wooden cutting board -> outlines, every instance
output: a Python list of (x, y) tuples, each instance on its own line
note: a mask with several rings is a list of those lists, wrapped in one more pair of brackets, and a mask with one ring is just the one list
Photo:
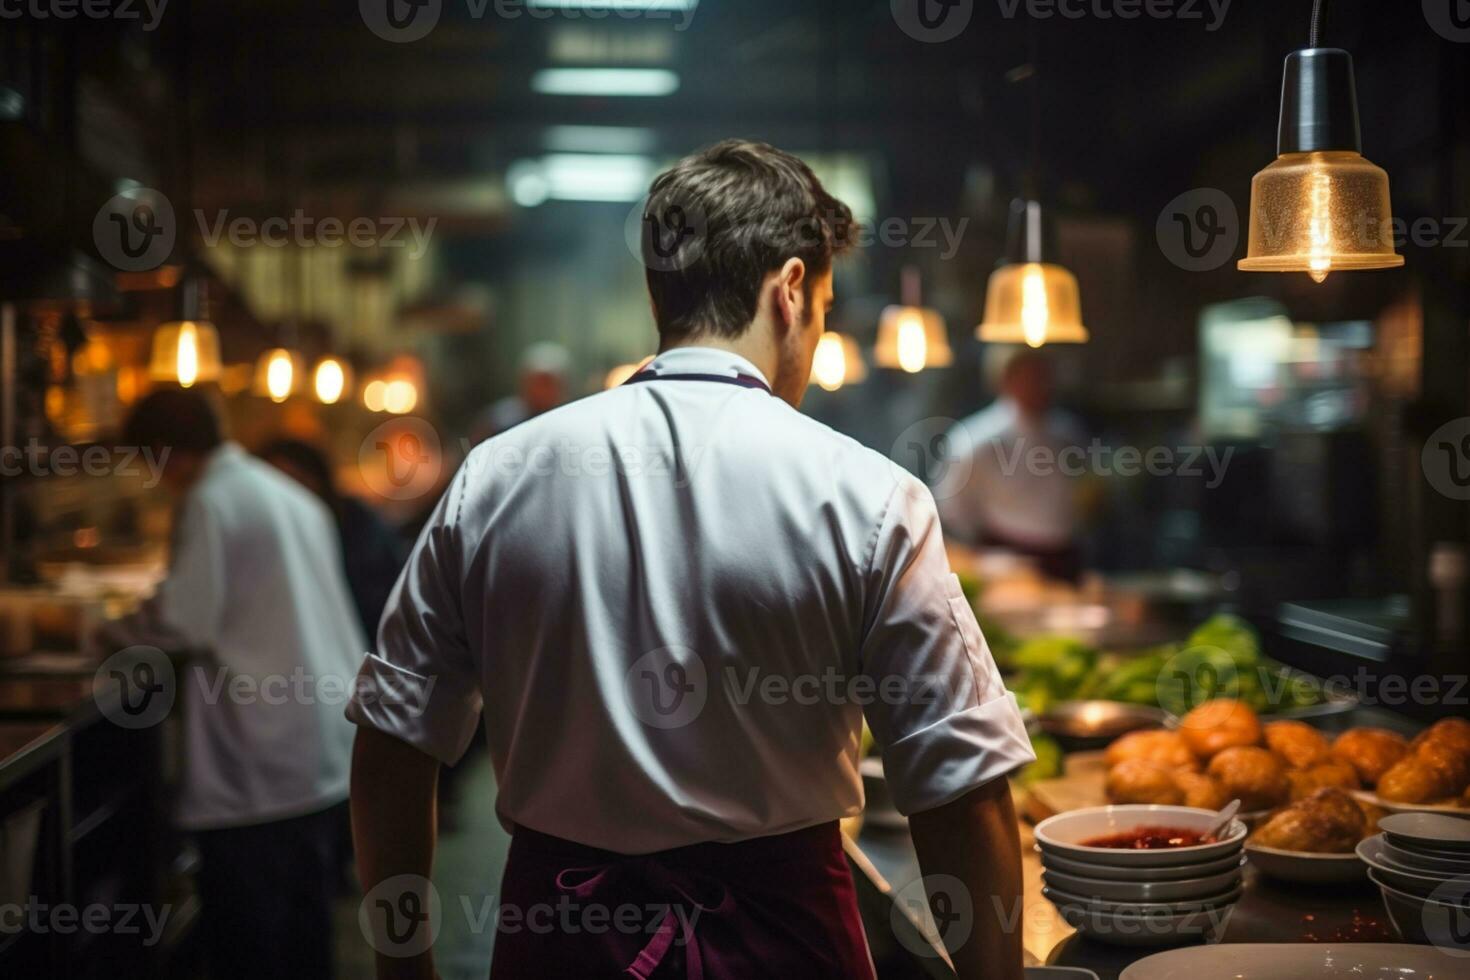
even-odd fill
[(1064, 812), (1107, 804), (1105, 785), (1107, 769), (1104, 751), (1072, 753), (1065, 758), (1063, 776), (1030, 785), (1026, 807), (1027, 814), (1034, 820), (1040, 820)]

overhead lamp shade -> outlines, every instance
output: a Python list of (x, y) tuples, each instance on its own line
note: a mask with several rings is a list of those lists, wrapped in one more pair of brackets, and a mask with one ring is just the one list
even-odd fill
[(879, 367), (917, 373), (928, 368), (949, 367), (953, 362), (954, 356), (948, 341), (944, 319), (936, 310), (924, 307), (893, 305), (884, 309), (881, 316), (875, 353), (875, 362)]
[(1361, 137), (1352, 59), (1348, 51), (1316, 48), (1294, 52), (1286, 58), (1277, 159), (1253, 178), (1248, 255), (1238, 263), (1241, 270), (1263, 272), (1306, 272), (1319, 283), (1332, 272), (1402, 267), (1405, 260), (1394, 251), (1389, 176), (1361, 155)]
[(186, 388), (196, 383), (218, 381), (222, 368), (218, 331), (211, 322), (200, 320), (182, 320), (164, 324), (155, 331), (152, 342), (149, 372), (151, 378), (157, 381), (173, 381)]
[(255, 393), (278, 403), (286, 401), (303, 383), (303, 365), (300, 355), (283, 347), (266, 351), (257, 362), (253, 389)]
[(990, 277), (984, 319), (977, 331), (980, 340), (991, 343), (1022, 344), (1037, 348), (1049, 343), (1087, 343), (1091, 336), (1081, 321), (1080, 293), (1077, 281), (1070, 271), (1058, 265), (1035, 262), (1000, 266)]
[(818, 343), (813, 360), (810, 382), (829, 392), (837, 391), (845, 385), (858, 384), (867, 379), (867, 368), (856, 340), (850, 336), (830, 331), (823, 334)]

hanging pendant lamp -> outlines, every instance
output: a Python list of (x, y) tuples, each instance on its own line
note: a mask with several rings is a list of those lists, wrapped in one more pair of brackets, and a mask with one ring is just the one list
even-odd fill
[(1278, 159), (1253, 178), (1248, 257), (1239, 262), (1240, 270), (1259, 272), (1307, 272), (1315, 282), (1323, 282), (1331, 272), (1399, 268), (1405, 261), (1394, 249), (1389, 179), (1385, 171), (1363, 158), (1353, 59), (1346, 50), (1318, 47), (1322, 2), (1314, 4), (1310, 47), (1290, 53), (1285, 62), (1278, 143)]
[(881, 368), (898, 369), (911, 374), (918, 373), (928, 368), (939, 368), (951, 366), (955, 357), (948, 341), (945, 321), (937, 310), (921, 306), (920, 273), (916, 267), (908, 266), (902, 270), (902, 305), (889, 305), (882, 311), (874, 354), (876, 365)]
[(856, 340), (852, 337), (844, 334), (828, 331), (819, 340), (813, 360), (810, 382), (829, 392), (837, 391), (846, 385), (858, 384), (867, 379), (867, 368)]
[(149, 368), (149, 376), (155, 381), (172, 381), (187, 389), (199, 382), (211, 382), (219, 379), (222, 369), (218, 331), (205, 314), (205, 282), (199, 275), (185, 276), (180, 286), (179, 319), (160, 325), (152, 338)]
[(1045, 254), (1042, 209), (1037, 201), (1017, 200), (1011, 205), (1006, 262), (994, 271), (989, 280), (984, 318), (976, 332), (980, 340), (993, 343), (1022, 344), (1035, 348), (1051, 343), (1087, 343), (1091, 336), (1081, 321), (1080, 290), (1075, 276), (1064, 267), (1044, 261)]

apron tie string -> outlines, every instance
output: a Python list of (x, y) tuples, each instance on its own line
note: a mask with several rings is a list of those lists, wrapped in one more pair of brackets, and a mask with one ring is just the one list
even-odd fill
[[(659, 895), (672, 895), (700, 913), (725, 914), (734, 904), (727, 887), (715, 878), (696, 872), (671, 869), (659, 860), (651, 858), (634, 859), (598, 866), (566, 869), (558, 874), (555, 882), (558, 890), (581, 901), (590, 901), (613, 874), (636, 873)], [(702, 960), (695, 935), (694, 916), (684, 914), (683, 906), (670, 903), (653, 936), (624, 971), (625, 975), (638, 980), (647, 980), (662, 963), (675, 942), (676, 934), (686, 950), (686, 967), (688, 980), (703, 980)], [(695, 895), (701, 892), (719, 895), (714, 904), (703, 904)]]

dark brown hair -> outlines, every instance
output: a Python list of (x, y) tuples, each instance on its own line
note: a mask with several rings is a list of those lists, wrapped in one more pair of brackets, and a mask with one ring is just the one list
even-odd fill
[(203, 390), (195, 388), (162, 387), (152, 391), (135, 405), (124, 426), (123, 439), (126, 445), (154, 449), (167, 449), (173, 452), (206, 455), (224, 441), (223, 427), (213, 398)]
[(653, 180), (642, 218), (642, 251), (658, 330), (665, 340), (707, 333), (731, 338), (740, 336), (756, 316), (760, 287), (766, 276), (792, 258), (801, 258), (807, 266), (808, 296), (812, 279), (829, 271), (833, 258), (853, 245), (855, 226), (850, 208), (827, 192), (805, 162), (768, 144), (730, 139), (690, 156)]

